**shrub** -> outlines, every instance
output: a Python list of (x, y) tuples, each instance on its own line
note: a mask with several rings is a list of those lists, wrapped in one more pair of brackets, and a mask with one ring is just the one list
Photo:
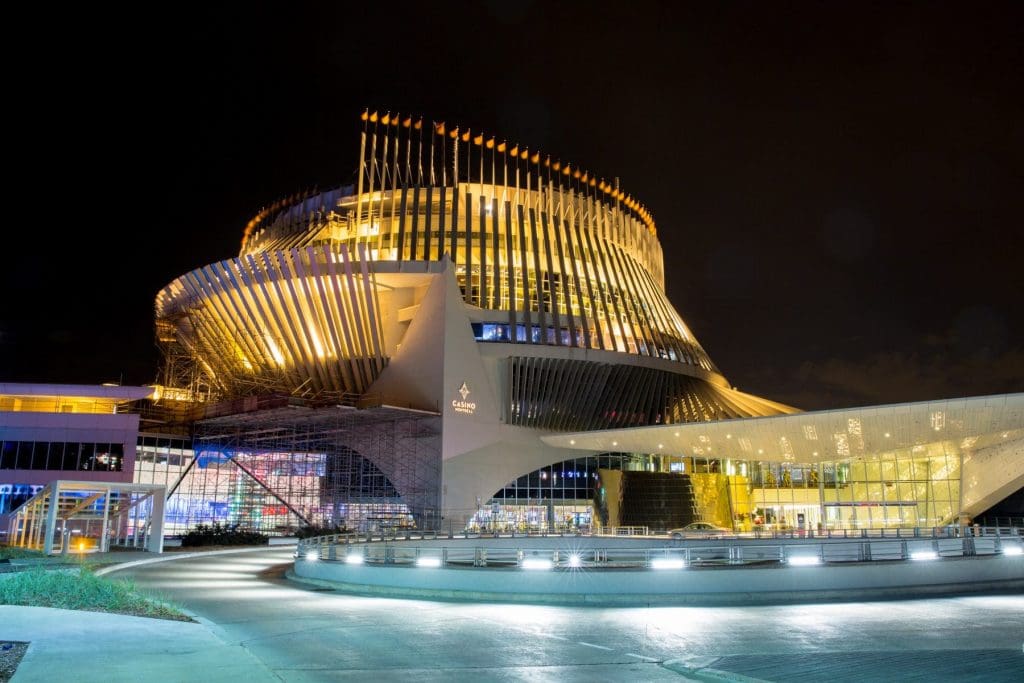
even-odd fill
[(299, 528), (295, 533), (296, 538), (302, 539), (319, 536), (340, 534), (351, 533), (348, 528), (340, 526), (325, 526), (312, 525)]
[(256, 531), (240, 529), (238, 524), (230, 525), (223, 525), (218, 522), (214, 522), (210, 525), (200, 524), (183, 536), (181, 546), (186, 547), (192, 547), (214, 545), (266, 545), (269, 537)]
[(45, 556), (41, 551), (12, 546), (0, 545), (0, 560), (17, 559), (35, 559), (44, 558)]

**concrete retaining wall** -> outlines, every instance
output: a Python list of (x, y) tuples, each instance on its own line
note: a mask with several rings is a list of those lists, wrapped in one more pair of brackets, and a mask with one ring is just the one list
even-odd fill
[(386, 565), (361, 565), (297, 558), (293, 577), (320, 582), (347, 591), (395, 596), (579, 604), (741, 604), (826, 600), (855, 600), (1024, 589), (1024, 556), (996, 556), (945, 558), (927, 561), (885, 561), (813, 566), (766, 565), (754, 567), (692, 567), (684, 569), (590, 570), (586, 569), (530, 570), (515, 568), (434, 568)]

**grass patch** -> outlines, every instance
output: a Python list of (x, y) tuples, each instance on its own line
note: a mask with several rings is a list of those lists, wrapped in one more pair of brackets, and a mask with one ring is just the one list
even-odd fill
[(50, 571), (37, 567), (8, 576), (0, 581), (0, 604), (47, 607), (76, 610), (94, 611), (186, 621), (192, 620), (169, 604), (141, 593), (129, 579), (114, 580), (96, 576), (85, 567), (69, 571)]
[(43, 558), (46, 556), (40, 551), (33, 550), (12, 546), (0, 546), (0, 560), (12, 559)]

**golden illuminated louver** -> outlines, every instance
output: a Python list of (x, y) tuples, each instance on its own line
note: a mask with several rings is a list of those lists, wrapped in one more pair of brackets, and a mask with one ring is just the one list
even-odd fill
[(481, 319), (504, 323), (507, 343), (592, 349), (655, 359), (688, 367), (688, 374), (725, 380), (664, 295), (663, 257), (652, 216), (613, 182), (598, 187), (584, 175), (560, 173), (527, 158), (412, 127), (380, 125), (371, 114), (364, 119), (357, 185), (310, 194), (262, 211), (247, 225), (239, 257), (201, 268), (174, 281), (157, 296), (157, 319), (176, 321), (177, 341), (192, 351), (215, 386), (227, 394), (246, 393), (246, 387), (267, 385), (291, 391), (364, 393), (378, 376), (402, 338), (396, 323), (411, 315), (415, 301), (404, 302), (398, 291), (419, 286), (408, 279), (453, 268), (464, 301)]

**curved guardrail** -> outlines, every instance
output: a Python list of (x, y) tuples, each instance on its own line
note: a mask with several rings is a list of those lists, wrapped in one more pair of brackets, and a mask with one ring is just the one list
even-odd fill
[[(803, 565), (889, 561), (921, 561), (945, 558), (993, 555), (1024, 555), (1024, 537), (1019, 529), (993, 528), (990, 534), (979, 529), (977, 535), (950, 536), (934, 531), (932, 535), (872, 536), (865, 534), (858, 541), (843, 537), (804, 539), (798, 542), (764, 543), (759, 539), (730, 538), (727, 542), (705, 542), (699, 545), (683, 545), (676, 541), (661, 547), (571, 547), (531, 547), (526, 543), (514, 546), (489, 544), (413, 545), (404, 541), (449, 539), (432, 533), (382, 537), (353, 534), (341, 534), (305, 539), (298, 544), (295, 555), (298, 560), (337, 562), (355, 564), (445, 568), (592, 569), (681, 569), (687, 567), (720, 567), (762, 564), (775, 565)], [(648, 537), (651, 542), (666, 542), (666, 538)], [(487, 540), (469, 535), (464, 540)]]

